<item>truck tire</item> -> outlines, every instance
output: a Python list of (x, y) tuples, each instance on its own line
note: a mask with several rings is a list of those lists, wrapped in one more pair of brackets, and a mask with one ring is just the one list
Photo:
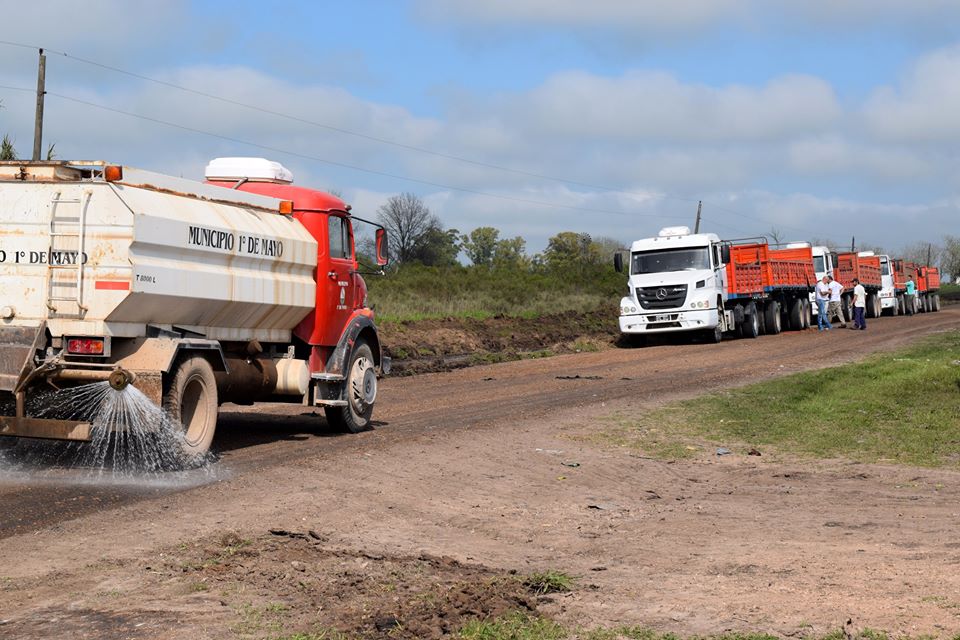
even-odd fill
[(772, 335), (776, 335), (782, 332), (780, 305), (778, 301), (771, 301), (766, 307), (764, 313), (764, 321), (766, 333)]
[(848, 323), (852, 321), (852, 309), (851, 300), (849, 296), (843, 296), (841, 300), (841, 316), (844, 323)]
[(217, 419), (218, 405), (216, 381), (212, 367), (204, 357), (194, 356), (179, 361), (163, 397), (163, 407), (173, 421), (181, 426), (183, 435), (181, 446), (186, 455), (202, 455), (208, 452), (214, 436)]
[(936, 312), (940, 311), (941, 309), (940, 297), (939, 294), (935, 294), (933, 297), (934, 308), (932, 309)]
[(348, 405), (341, 407), (325, 407), (324, 410), (328, 423), (335, 428), (353, 433), (359, 433), (372, 428), (371, 421), (377, 390), (377, 380), (372, 349), (364, 342), (358, 342), (354, 347), (347, 369), (344, 394)]
[(809, 300), (803, 298), (802, 303), (802, 319), (803, 329), (805, 330), (811, 327), (811, 318), (812, 314)]
[(803, 309), (802, 300), (798, 298), (788, 300), (788, 328), (791, 330), (798, 331), (803, 329)]
[(758, 337), (759, 333), (759, 324), (758, 311), (754, 302), (750, 302), (744, 309), (744, 318), (743, 322), (740, 326), (740, 337), (753, 339)]
[(896, 313), (901, 316), (906, 315), (906, 300), (905, 296), (898, 296), (896, 305), (897, 311)]
[(868, 293), (867, 296), (865, 311), (866, 318), (877, 318), (877, 296), (873, 293)]

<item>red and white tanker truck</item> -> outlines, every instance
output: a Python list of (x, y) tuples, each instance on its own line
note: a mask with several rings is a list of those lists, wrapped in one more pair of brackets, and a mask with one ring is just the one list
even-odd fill
[[(0, 407), (0, 435), (89, 441), (91, 424), (32, 415), (31, 397), (41, 391), (106, 380), (117, 389), (132, 383), (182, 425), (186, 453), (205, 453), (213, 440), (219, 404), (287, 401), (322, 407), (330, 424), (354, 432), (369, 428), (377, 393), (377, 377), (389, 371), (356, 257), (354, 227), (360, 220), (341, 199), (324, 192), (293, 185), (291, 173), (277, 163), (257, 158), (220, 158), (209, 163), (202, 183), (103, 162), (0, 162)], [(387, 239), (383, 228), (376, 224), (377, 265), (387, 264)]]

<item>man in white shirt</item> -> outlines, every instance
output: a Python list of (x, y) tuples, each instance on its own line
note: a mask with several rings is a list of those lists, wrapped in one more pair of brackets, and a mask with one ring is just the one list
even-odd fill
[(866, 330), (865, 320), (866, 298), (866, 293), (865, 289), (858, 279), (853, 278), (854, 290), (854, 317), (853, 321), (854, 329)]
[(841, 309), (841, 297), (844, 287), (830, 276), (826, 276), (829, 280), (830, 295), (828, 313), (828, 320), (832, 321), (835, 316), (840, 319), (841, 327), (846, 328), (846, 322)]
[(815, 299), (817, 304), (818, 316), (818, 330), (820, 331), (833, 329), (828, 316), (827, 309), (831, 293), (828, 276), (825, 274), (821, 281), (816, 283), (815, 292)]

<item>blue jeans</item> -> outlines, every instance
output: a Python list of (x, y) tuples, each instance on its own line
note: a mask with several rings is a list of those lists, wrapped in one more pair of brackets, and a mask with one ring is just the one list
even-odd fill
[(865, 307), (854, 307), (854, 318), (853, 322), (855, 328), (864, 329), (866, 328), (865, 321)]
[(827, 329), (832, 329), (832, 326), (827, 315), (827, 300), (816, 299), (818, 311), (818, 327), (820, 330)]

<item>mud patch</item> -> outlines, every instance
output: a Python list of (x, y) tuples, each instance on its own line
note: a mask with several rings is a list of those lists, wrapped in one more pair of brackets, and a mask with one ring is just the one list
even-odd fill
[(385, 353), (394, 359), (394, 373), (401, 375), (449, 370), (480, 364), (582, 351), (595, 351), (613, 346), (619, 335), (616, 306), (605, 306), (594, 311), (583, 313), (573, 312), (529, 318), (498, 316), (484, 319), (452, 318), (403, 322), (389, 322), (381, 324), (381, 334)]

